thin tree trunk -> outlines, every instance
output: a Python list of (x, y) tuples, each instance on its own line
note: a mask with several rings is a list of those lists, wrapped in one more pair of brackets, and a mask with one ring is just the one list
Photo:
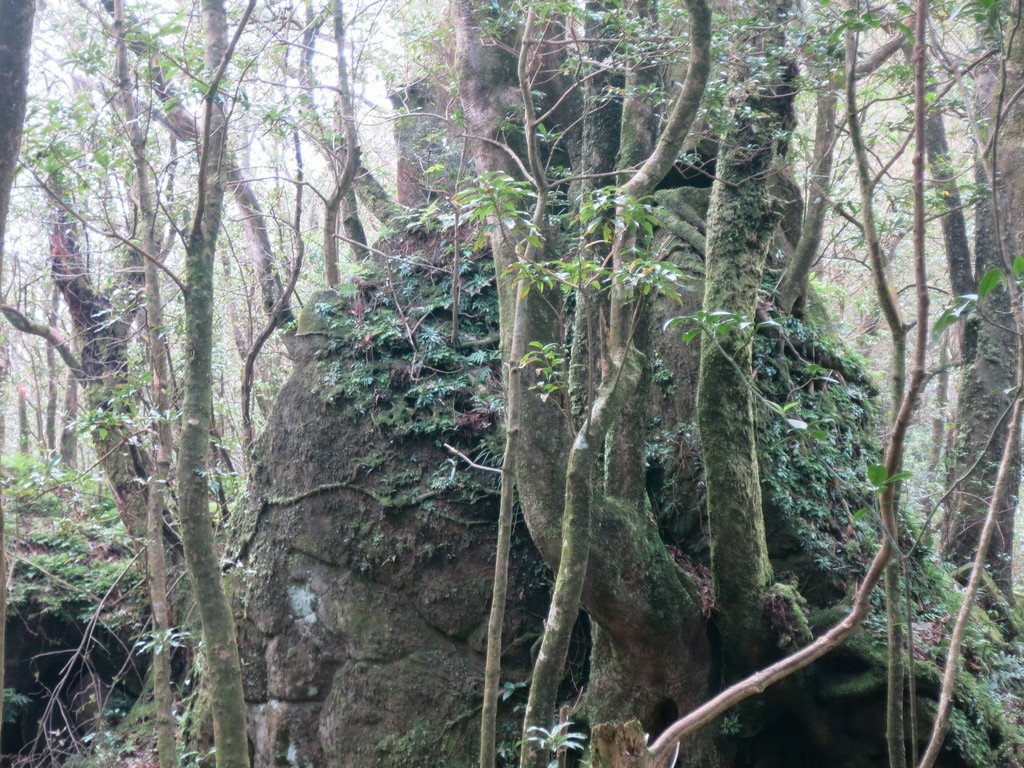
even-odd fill
[[(278, 302), (282, 292), (282, 285), (276, 270), (269, 238), (267, 222), (257, 195), (247, 175), (247, 170), (234, 153), (227, 148), (224, 162), (226, 187), (231, 193), (242, 215), (240, 223), (245, 234), (247, 249), (260, 289), (262, 303), (266, 311), (280, 302), (276, 320), (279, 325), (290, 322), (295, 317), (288, 301)], [(160, 101), (160, 108), (152, 107), (152, 116), (170, 131), (173, 141), (199, 141), (200, 121), (185, 108), (185, 100), (172, 83), (167, 82), (159, 67), (152, 71), (154, 90)], [(152, 37), (127, 40), (131, 50), (144, 59), (152, 55), (150, 48)], [(143, 105), (136, 105), (140, 114), (144, 109)]]
[[(11, 192), (19, 155), (25, 114), (30, 49), (35, 5), (34, 0), (0, 0), (0, 278), (2, 278), (5, 252), (5, 239)], [(6, 658), (7, 592), (7, 562), (5, 544), (5, 521), (2, 492), (0, 492), (0, 723), (3, 723), (3, 709), (4, 669)], [(0, 430), (0, 457), (3, 451), (2, 430)]]
[(519, 448), (520, 420), (519, 413), (522, 385), (522, 366), (518, 362), (526, 353), (527, 343), (524, 324), (520, 314), (521, 307), (517, 301), (516, 317), (520, 319), (513, 331), (511, 349), (505, 381), (506, 389), (505, 449), (502, 465), (498, 533), (491, 607), (489, 616), (485, 668), (484, 695), (481, 717), (481, 735), (479, 759), (479, 768), (494, 768), (496, 756), (496, 725), (501, 666), (503, 627), (507, 589), (513, 515), (515, 467)]
[[(853, 147), (862, 207), (861, 218), (877, 299), (888, 326), (893, 349), (891, 371), (892, 400), (894, 405), (905, 401), (907, 328), (903, 321), (891, 274), (891, 265), (883, 252), (874, 218), (873, 181), (866, 148), (861, 131), (861, 115), (857, 106), (856, 89), (857, 33), (848, 30), (846, 34), (847, 116), (849, 131)], [(901, 568), (897, 558), (887, 565), (883, 582), (886, 602), (888, 671), (887, 675), (886, 736), (890, 768), (904, 768), (906, 761), (903, 714), (905, 669), (904, 662), (903, 618), (900, 585)], [(899, 483), (888, 485), (881, 502), (888, 507), (882, 519), (890, 522), (883, 534), (895, 542), (899, 541), (898, 519)], [(924, 115), (922, 111), (921, 125), (915, 127), (921, 138), (919, 150), (924, 153)], [(923, 90), (915, 99), (923, 104)], [(857, 9), (858, 0), (852, 0), (851, 8)], [(894, 420), (898, 414), (894, 409)]]
[(60, 441), (60, 451), (61, 461), (68, 467), (73, 469), (77, 467), (77, 427), (75, 423), (77, 418), (78, 404), (78, 382), (73, 371), (69, 370), (66, 379), (65, 385), (63, 413), (63, 423)]
[(156, 451), (149, 483), (148, 503), (146, 513), (146, 562), (154, 636), (151, 668), (156, 714), (156, 730), (159, 768), (174, 768), (177, 764), (177, 741), (170, 670), (170, 629), (166, 559), (163, 534), (166, 488), (172, 457), (171, 407), (167, 391), (166, 351), (157, 259), (156, 207), (147, 154), (147, 135), (132, 92), (124, 25), (124, 0), (114, 0), (114, 22), (118, 87), (133, 152), (135, 171), (135, 194), (141, 226), (141, 250), (150, 257), (141, 259), (144, 274), (146, 303), (146, 326), (152, 375), (153, 402), (157, 412), (156, 426)]
[[(52, 456), (56, 454), (57, 446), (56, 424), (58, 404), (58, 392), (56, 352), (52, 345), (47, 345), (46, 350), (47, 386), (47, 394), (44, 429), (47, 455)], [(48, 322), (53, 326), (57, 325), (57, 311), (59, 307), (59, 292), (55, 289), (53, 293)]]
[(358, 133), (353, 108), (348, 71), (343, 0), (333, 0), (333, 23), (338, 79), (338, 128), (344, 135), (344, 162), (335, 167), (336, 187), (326, 205), (324, 239), (325, 269), (328, 287), (336, 286), (340, 282), (338, 237), (341, 224), (346, 237), (356, 249), (365, 252), (366, 243), (351, 188), (360, 164), (360, 150)]
[(947, 412), (949, 401), (949, 355), (947, 342), (944, 338), (940, 343), (938, 361), (938, 373), (935, 378), (936, 383), (935, 398), (933, 406), (934, 416), (932, 420), (931, 443), (928, 464), (929, 472), (933, 474), (938, 471), (942, 458), (946, 434), (946, 423), (949, 416)]
[(19, 434), (18, 445), (19, 453), (27, 456), (30, 452), (30, 445), (31, 439), (28, 413), (27, 396), (25, 384), (20, 384), (17, 389), (18, 436)]
[[(282, 295), (283, 288), (274, 265), (273, 253), (267, 229), (266, 219), (252, 185), (247, 180), (248, 175), (247, 160), (244, 156), (240, 159), (235, 157), (235, 162), (227, 166), (226, 177), (227, 183), (242, 214), (243, 230), (246, 238), (247, 248), (260, 290), (262, 305), (265, 312), (270, 313)], [(289, 304), (285, 301), (278, 312), (277, 320), (279, 324), (289, 323), (294, 317)]]
[[(207, 479), (213, 389), (212, 366), (215, 253), (223, 212), (227, 119), (218, 89), (229, 57), (224, 0), (203, 0), (206, 76), (211, 79), (206, 96), (201, 146), (198, 201), (186, 246), (185, 343), (187, 351), (184, 375), (185, 391), (182, 406), (182, 424), (178, 454), (178, 506), (186, 563), (201, 620), (213, 723), (217, 768), (249, 768), (245, 704), (234, 620), (223, 582), (217, 545), (209, 512), (209, 489)], [(256, 2), (251, 1), (240, 24), (245, 24)]]
[[(9, 346), (7, 342), (0, 342), (0, 460), (6, 451), (7, 423), (6, 415), (8, 408), (8, 383), (10, 371), (10, 357)], [(0, 254), (2, 254), (2, 242), (0, 242)]]
[(827, 72), (820, 75), (825, 81), (818, 92), (813, 157), (811, 163), (808, 194), (800, 234), (794, 251), (787, 264), (779, 289), (779, 306), (786, 312), (792, 312), (797, 303), (805, 297), (811, 267), (817, 258), (828, 210), (827, 200), (830, 187), (836, 139), (838, 128), (836, 117), (838, 99), (836, 84)]

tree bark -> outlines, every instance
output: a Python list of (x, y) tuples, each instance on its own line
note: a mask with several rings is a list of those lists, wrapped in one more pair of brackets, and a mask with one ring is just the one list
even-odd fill
[[(652, 731), (664, 726), (665, 711), (688, 709), (704, 698), (710, 654), (694, 590), (664, 547), (643, 500), (616, 498), (597, 491), (590, 505), (591, 548), (581, 599), (595, 626), (591, 677), (581, 714), (593, 723), (638, 716)], [(514, 178), (523, 176), (513, 148), (503, 141), (502, 126), (514, 100), (523, 99), (514, 60), (501, 45), (485, 45), (476, 7), (467, 1), (453, 2), (462, 101), (477, 172), (499, 172)], [(530, 532), (548, 563), (555, 569), (560, 566), (563, 523), (567, 495), (566, 478), (572, 435), (564, 393), (544, 399), (528, 388), (536, 383), (532, 370), (527, 370), (521, 413), (523, 439), (531, 448), (517, 457), (516, 478), (522, 507)], [(679, 90), (660, 140), (648, 160), (630, 177), (623, 194), (641, 197), (650, 193), (676, 160), (702, 93), (709, 68), (710, 12), (701, 2), (690, 4), (693, 50), (687, 82)], [(561, 297), (534, 285), (521, 304), (527, 340), (558, 344), (562, 341)], [(499, 279), (503, 358), (509, 361), (514, 313), (518, 292), (514, 281)], [(499, 275), (518, 260), (516, 234), (495, 227), (490, 243)], [(632, 311), (620, 311), (626, 332), (618, 337), (623, 352), (631, 340)], [(642, 466), (618, 467), (617, 471), (643, 473)], [(620, 258), (628, 246), (620, 244)]]
[(77, 467), (77, 456), (78, 436), (76, 423), (78, 408), (78, 382), (73, 371), (69, 370), (65, 382), (63, 413), (63, 423), (60, 441), (60, 453), (61, 461), (68, 467), (73, 469)]
[(143, 272), (146, 304), (146, 327), (152, 376), (153, 404), (156, 410), (156, 451), (148, 486), (146, 517), (146, 564), (154, 636), (151, 667), (156, 715), (157, 750), (160, 768), (173, 768), (177, 763), (177, 726), (173, 713), (173, 693), (171, 687), (170, 658), (171, 646), (166, 559), (163, 532), (166, 489), (172, 456), (171, 406), (167, 391), (167, 353), (159, 279), (156, 221), (157, 208), (150, 171), (145, 124), (138, 111), (132, 90), (124, 25), (124, 0), (114, 0), (114, 25), (118, 92), (131, 144), (135, 171), (134, 187), (138, 216), (141, 223), (140, 249), (149, 257), (140, 259)]
[[(977, 288), (962, 201), (954, 165), (949, 148), (942, 110), (937, 110), (928, 116), (926, 127), (926, 147), (933, 188), (938, 192), (944, 212), (940, 219), (952, 292), (955, 297), (974, 293)], [(964, 324), (960, 340), (960, 358), (965, 362), (975, 359), (977, 350), (977, 318), (968, 318)]]
[[(34, 0), (0, 0), (0, 278), (3, 274), (5, 240), (12, 188), (19, 156), (25, 113), (30, 51), (35, 5)], [(0, 723), (3, 723), (3, 709), (4, 669), (6, 657), (7, 592), (7, 563), (5, 543), (5, 521), (2, 492), (0, 495)], [(0, 457), (3, 451), (2, 433), (0, 435)]]
[(109, 296), (95, 288), (86, 270), (73, 227), (64, 209), (55, 209), (51, 223), (50, 244), (51, 273), (68, 309), (81, 350), (81, 368), (78, 375), (89, 409), (106, 415), (101, 428), (92, 430), (91, 439), (126, 530), (139, 540), (145, 536), (148, 495), (146, 484), (151, 467), (151, 457), (133, 436), (123, 418), (129, 406), (119, 392), (127, 382), (129, 331), (128, 323), (116, 314)]
[(807, 201), (798, 241), (787, 263), (779, 289), (779, 305), (784, 312), (791, 313), (796, 305), (806, 296), (810, 272), (818, 253), (829, 207), (827, 201), (831, 185), (831, 179), (838, 125), (836, 119), (838, 98), (836, 84), (828, 73), (820, 73), (825, 80), (818, 92), (813, 157), (811, 163)]
[[(209, 511), (208, 461), (213, 395), (212, 365), (215, 253), (222, 220), (225, 185), (227, 118), (218, 88), (229, 59), (226, 16), (223, 0), (203, 0), (204, 49), (207, 84), (200, 159), (198, 200), (186, 245), (185, 274), (187, 289), (184, 296), (186, 354), (181, 429), (178, 454), (178, 507), (186, 564), (200, 616), (212, 713), (217, 768), (249, 768), (245, 705), (234, 620), (221, 575), (221, 564)], [(241, 26), (252, 12), (255, 2), (249, 2)]]
[(24, 384), (20, 384), (17, 389), (18, 438), (18, 449), (20, 454), (27, 455), (31, 453), (31, 434), (28, 415), (27, 394), (26, 388)]
[[(56, 352), (52, 345), (46, 345), (47, 392), (44, 429), (46, 450), (48, 456), (56, 456), (57, 448), (56, 426), (58, 403), (58, 384)], [(60, 300), (58, 292), (54, 289), (50, 311), (48, 315), (50, 325), (56, 325), (56, 318)]]
[[(734, 322), (722, 332), (705, 335), (702, 344), (697, 400), (697, 415), (707, 493), (707, 503), (717, 618), (728, 658), (744, 672), (766, 660), (772, 644), (764, 607), (765, 596), (774, 579), (764, 531), (752, 379), (752, 330)], [(737, 104), (732, 125), (719, 155), (708, 217), (703, 311), (728, 313), (751, 320), (755, 315), (767, 252), (780, 217), (769, 188), (773, 165), (782, 148), (777, 136), (793, 127), (794, 64), (778, 58), (785, 43), (785, 28), (793, 5), (787, 0), (762, 4), (763, 13), (772, 20), (774, 32), (763, 33), (748, 42), (750, 49), (764, 52), (774, 71), (757, 73), (767, 84)], [(743, 80), (752, 73), (740, 72), (736, 79)]]
[[(943, 553), (959, 567), (973, 561), (979, 535), (985, 520), (985, 504), (996, 481), (1007, 434), (1007, 413), (1012, 400), (1015, 366), (1015, 333), (1008, 322), (1012, 309), (1006, 283), (978, 301), (978, 319), (965, 325), (964, 352), (974, 351), (961, 375), (949, 462), (949, 479), (964, 478), (950, 495), (942, 537)], [(998, 157), (1003, 175), (995, 205), (1000, 206), (1002, 221), (997, 221), (992, 200), (982, 200), (975, 208), (974, 276), (967, 293), (977, 293), (977, 281), (992, 268), (1004, 269), (1003, 249), (1014, 255), (1021, 253), (1021, 234), (1024, 229), (1024, 202), (1016, 191), (1024, 176), (1017, 158), (1024, 144), (1024, 118), (1017, 103), (1000, 123), (998, 140), (1002, 148)], [(1015, 511), (1017, 506), (1021, 460), (1019, 452), (1014, 455), (1003, 505), (996, 511), (995, 528), (986, 558), (990, 572), (1007, 599), (1013, 600), (1012, 567)], [(999, 67), (996, 62), (986, 63), (976, 75), (976, 105), (979, 115), (995, 115), (994, 97), (1000, 93), (1011, 94), (1024, 82), (1022, 71), (1024, 40), (1017, 32), (1017, 41), (1007, 57), (1005, 82), (999, 84)], [(977, 163), (978, 181), (996, 187), (984, 158)], [(1014, 13), (1019, 13), (1019, 4), (1014, 3)]]

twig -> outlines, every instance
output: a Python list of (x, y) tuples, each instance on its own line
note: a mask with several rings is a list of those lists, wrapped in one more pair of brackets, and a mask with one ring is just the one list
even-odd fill
[(490, 467), (476, 463), (467, 456), (446, 442), (444, 448), (467, 464), (471, 468), (478, 470), (501, 475), (502, 473), (501, 469)]

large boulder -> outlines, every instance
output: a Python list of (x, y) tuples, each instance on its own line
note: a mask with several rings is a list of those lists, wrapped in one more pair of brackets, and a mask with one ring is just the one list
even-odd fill
[[(350, 299), (325, 291), (308, 302), (292, 344), (296, 367), (281, 392), (255, 453), (250, 506), (235, 523), (241, 645), (256, 767), (313, 765), (317, 768), (456, 767), (474, 765), (497, 520), (496, 476), (471, 470), (443, 449), (448, 441), (481, 455), (477, 441), (494, 433), (486, 395), (498, 391), (496, 353), (479, 354), (479, 343), (445, 376), (424, 348), (410, 349), (390, 329), (403, 319), (372, 309), (374, 289), (365, 283)], [(536, 559), (520, 534), (505, 632), (508, 675), (522, 666), (537, 624), (523, 609)], [(432, 367), (430, 382), (450, 384), (432, 399), (417, 385), (427, 381), (423, 365)], [(429, 305), (417, 310), (431, 322)]]

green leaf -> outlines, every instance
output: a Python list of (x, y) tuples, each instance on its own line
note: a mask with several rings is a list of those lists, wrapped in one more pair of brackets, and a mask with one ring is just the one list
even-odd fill
[(1024, 273), (1024, 255), (1020, 255), (1015, 258), (1012, 265), (1012, 269), (1013, 273), (1016, 278), (1020, 278)]
[(969, 294), (957, 297), (957, 303), (944, 309), (933, 326), (932, 332), (934, 336), (939, 336), (948, 328), (954, 324), (966, 314), (970, 313), (976, 305), (979, 295)]
[(942, 335), (946, 330), (957, 322), (958, 317), (950, 308), (946, 308), (939, 316), (933, 325), (932, 334), (937, 337)]
[(913, 473), (907, 470), (901, 470), (893, 475), (887, 479), (887, 484), (895, 483), (912, 477)]
[(877, 489), (883, 488), (886, 484), (889, 478), (889, 474), (887, 468), (881, 464), (872, 464), (867, 469), (867, 477), (870, 484)]
[(1004, 274), (1002, 269), (998, 267), (993, 267), (985, 273), (979, 282), (978, 287), (978, 297), (984, 298), (993, 292), (1002, 282), (1004, 278)]
[(787, 421), (791, 428), (798, 430), (806, 430), (808, 426), (807, 422), (800, 419), (788, 418)]

